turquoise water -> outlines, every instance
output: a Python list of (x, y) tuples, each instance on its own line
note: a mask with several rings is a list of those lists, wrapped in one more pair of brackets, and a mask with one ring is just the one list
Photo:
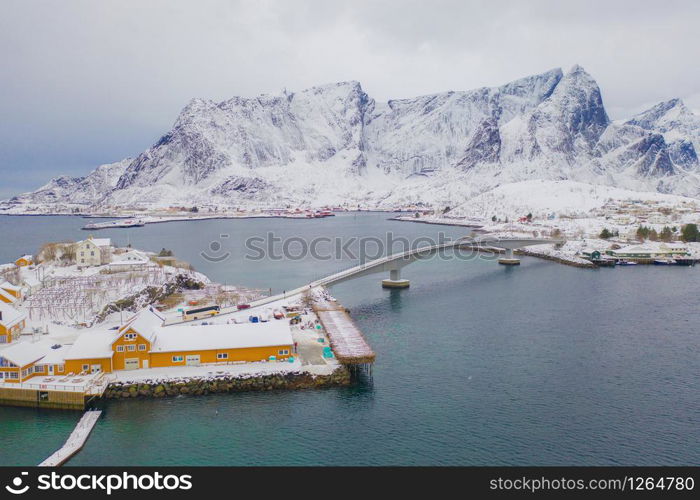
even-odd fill
[[(69, 463), (73, 465), (305, 465), (463, 464), (470, 465), (636, 465), (700, 463), (699, 341), (698, 268), (639, 266), (632, 268), (581, 270), (526, 257), (519, 268), (504, 268), (490, 261), (434, 260), (413, 264), (403, 271), (412, 284), (409, 290), (387, 291), (379, 287), (380, 274), (334, 286), (332, 293), (349, 308), (377, 354), (373, 382), (351, 388), (228, 395), (106, 403), (104, 415), (83, 451)], [(244, 261), (243, 240), (272, 231), (284, 237), (383, 235), (389, 231), (412, 238), (444, 231), (455, 237), (464, 234), (463, 229), (388, 221), (387, 214), (350, 214), (322, 220), (252, 220), (173, 223), (95, 233), (152, 250), (167, 247), (215, 280), (282, 291), (350, 265), (351, 261)], [(65, 439), (80, 413), (0, 408), (1, 464), (35, 464), (49, 454)], [(49, 239), (85, 238), (84, 219), (65, 217), (0, 217), (0, 261), (8, 261)], [(232, 257), (216, 265), (201, 258), (212, 240), (223, 242), (219, 253), (232, 252)]]

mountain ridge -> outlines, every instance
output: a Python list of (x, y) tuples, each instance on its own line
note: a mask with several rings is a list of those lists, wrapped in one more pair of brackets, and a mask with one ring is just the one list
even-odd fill
[(636, 190), (700, 197), (700, 181), (697, 151), (700, 146), (700, 119), (677, 98), (664, 101), (622, 122), (610, 121), (596, 80), (577, 64), (567, 72), (557, 68), (499, 86), (439, 93), (378, 103), (368, 95), (357, 81), (330, 83), (299, 91), (245, 98), (237, 97), (218, 102), (194, 98), (182, 109), (170, 131), (137, 157), (101, 166), (83, 178), (59, 176), (37, 190), (1, 202), (0, 209), (15, 211), (58, 205), (95, 209), (122, 207), (160, 208), (175, 205), (275, 207), (282, 205), (357, 205), (384, 208), (420, 203), (454, 206), (504, 184), (535, 179), (575, 181)]

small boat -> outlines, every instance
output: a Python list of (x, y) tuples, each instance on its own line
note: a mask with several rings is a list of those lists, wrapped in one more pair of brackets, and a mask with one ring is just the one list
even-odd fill
[(617, 263), (617, 265), (626, 266), (635, 265), (639, 264), (638, 263), (634, 261), (624, 260), (619, 260)]
[(695, 259), (691, 258), (676, 258), (675, 261), (675, 265), (684, 266), (694, 266), (695, 264)]
[(653, 265), (676, 265), (677, 262), (673, 259), (667, 259), (661, 258), (663, 259), (655, 259), (653, 263), (655, 264)]

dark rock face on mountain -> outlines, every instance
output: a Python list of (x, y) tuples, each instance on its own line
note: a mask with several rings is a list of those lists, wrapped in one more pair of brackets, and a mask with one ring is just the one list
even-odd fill
[(4, 201), (4, 208), (28, 205), (75, 204), (93, 206), (237, 205), (241, 203), (264, 205), (326, 203), (330, 204), (355, 203), (380, 206), (409, 202), (458, 202), (505, 183), (534, 179), (566, 179), (603, 184), (637, 190), (661, 191), (694, 196), (699, 195), (697, 183), (683, 181), (699, 172), (697, 151), (700, 146), (700, 120), (678, 98), (663, 102), (620, 124), (609, 121), (597, 83), (582, 67), (576, 66), (566, 73), (556, 69), (496, 87), (444, 93), (378, 103), (366, 94), (358, 82), (345, 82), (314, 87), (300, 92), (250, 98), (235, 97), (219, 103), (195, 98), (181, 112), (172, 129), (155, 144), (134, 159), (103, 166), (84, 178), (58, 177), (39, 190)]

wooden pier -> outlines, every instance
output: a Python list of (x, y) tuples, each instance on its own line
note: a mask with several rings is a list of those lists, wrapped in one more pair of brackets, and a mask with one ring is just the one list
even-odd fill
[(350, 365), (363, 365), (369, 370), (371, 365), (375, 360), (375, 354), (365, 339), (362, 333), (351, 318), (344, 307), (336, 302), (318, 301), (314, 303), (313, 308), (325, 330), (336, 358), (341, 364)]
[(81, 418), (73, 431), (63, 446), (49, 457), (39, 464), (39, 466), (48, 467), (56, 467), (65, 463), (82, 448), (98, 420), (102, 412), (99, 410), (89, 410)]

